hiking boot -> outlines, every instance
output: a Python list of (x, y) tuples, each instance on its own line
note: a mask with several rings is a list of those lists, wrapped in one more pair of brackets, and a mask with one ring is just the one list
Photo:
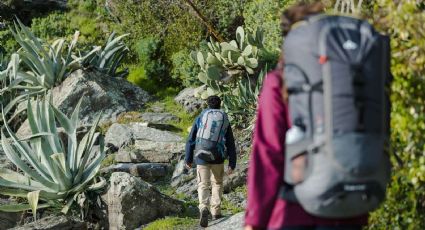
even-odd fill
[(203, 208), (205, 209), (201, 210), (200, 217), (200, 226), (205, 228), (206, 227), (208, 226), (208, 222), (209, 212), (207, 208)]
[(215, 220), (217, 220), (223, 218), (224, 216), (220, 214), (216, 215), (212, 215), (212, 219)]

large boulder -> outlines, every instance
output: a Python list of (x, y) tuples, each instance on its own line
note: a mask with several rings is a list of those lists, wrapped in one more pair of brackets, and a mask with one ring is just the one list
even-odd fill
[(243, 162), (240, 164), (238, 164), (236, 169), (233, 174), (229, 175), (231, 176), (226, 176), (223, 183), (224, 185), (224, 193), (228, 193), (234, 190), (236, 188), (245, 185), (246, 183), (247, 176), (248, 166), (247, 162)]
[(212, 221), (209, 223), (208, 230), (232, 230), (243, 229), (244, 221), (244, 212), (240, 212), (232, 216), (225, 217), (217, 220)]
[(54, 105), (58, 107), (67, 114), (71, 114), (76, 105), (82, 96), (84, 96), (80, 113), (80, 117), (84, 123), (91, 123), (95, 117), (101, 114), (101, 121), (115, 121), (118, 115), (124, 112), (137, 110), (143, 108), (145, 104), (150, 98), (147, 92), (125, 80), (126, 79), (111, 77), (97, 71), (87, 71), (77, 70), (70, 75), (60, 86), (56, 87), (52, 90)]
[[(126, 79), (117, 78), (106, 75), (94, 70), (90, 71), (76, 70), (70, 76), (66, 78), (62, 84), (54, 88), (51, 92), (53, 95), (53, 104), (67, 115), (70, 115), (81, 98), (83, 97), (79, 117), (81, 120), (81, 124), (91, 124), (98, 115), (101, 114), (101, 123), (109, 121), (114, 122), (119, 114), (129, 111), (133, 111), (141, 109), (150, 98), (147, 92), (125, 80)], [(17, 132), (22, 135), (29, 134), (29, 126), (26, 120)]]
[(129, 173), (134, 176), (137, 176), (146, 181), (150, 182), (154, 182), (162, 178), (166, 177), (171, 170), (171, 166), (169, 164), (153, 163), (141, 163), (133, 164), (123, 163), (119, 163), (121, 164), (112, 165), (108, 167), (101, 169), (101, 173), (124, 172)]
[[(63, 216), (49, 216), (38, 220), (34, 222), (29, 223), (25, 225), (14, 228), (11, 229), (15, 230), (35, 230), (33, 229), (42, 230), (83, 230), (88, 229), (87, 223), (84, 222), (76, 219)], [(3, 228), (6, 229), (8, 228)]]
[(134, 144), (135, 140), (144, 140), (156, 142), (182, 142), (183, 138), (177, 135), (170, 132), (158, 130), (153, 128), (147, 127), (147, 123), (137, 122), (126, 124), (120, 124), (116, 123), (111, 126), (108, 130), (105, 136), (105, 143), (107, 147), (117, 150), (123, 147), (128, 146)]
[(156, 219), (169, 215), (181, 213), (184, 209), (183, 202), (171, 198), (161, 193), (153, 186), (139, 178), (123, 172), (114, 172), (110, 178), (110, 186), (104, 197), (106, 201), (108, 209), (109, 229), (134, 229), (150, 222)]
[(116, 162), (127, 163), (170, 163), (180, 155), (184, 152), (185, 146), (184, 142), (163, 142), (140, 140), (135, 140), (134, 145), (124, 148), (120, 149), (117, 154), (115, 158)]
[(196, 89), (192, 88), (187, 88), (183, 90), (175, 97), (175, 101), (183, 106), (187, 112), (192, 113), (197, 111), (201, 109), (203, 106), (204, 101), (201, 99), (194, 96), (194, 93)]
[(186, 168), (184, 159), (181, 159), (176, 165), (174, 171), (172, 175), (171, 182), (171, 186), (174, 187), (178, 187), (182, 186), (188, 181), (193, 180), (196, 176), (196, 165), (193, 165), (191, 169), (188, 169)]

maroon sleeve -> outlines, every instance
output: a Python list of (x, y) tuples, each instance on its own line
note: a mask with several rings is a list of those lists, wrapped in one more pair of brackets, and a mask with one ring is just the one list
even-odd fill
[(288, 127), (287, 110), (286, 106), (283, 101), (281, 93), (281, 86), (282, 80), (279, 72), (274, 71), (267, 74), (259, 100), (259, 104), (253, 142), (253, 147), (249, 162), (248, 179), (248, 200), (245, 218), (245, 224), (263, 228), (267, 227), (273, 208), (277, 199), (279, 189), (283, 180), (284, 152), (285, 134)]

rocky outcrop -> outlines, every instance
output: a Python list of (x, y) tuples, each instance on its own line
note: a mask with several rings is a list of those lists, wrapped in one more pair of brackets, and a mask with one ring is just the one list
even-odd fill
[(243, 229), (244, 219), (244, 212), (240, 212), (232, 216), (226, 217), (213, 221), (210, 222), (208, 228), (206, 229), (211, 230), (234, 230)]
[(117, 116), (121, 113), (141, 109), (150, 98), (147, 92), (129, 82), (124, 79), (112, 77), (96, 71), (87, 71), (77, 70), (70, 75), (60, 86), (56, 87), (52, 90), (54, 105), (58, 107), (67, 114), (71, 113), (82, 96), (84, 96), (80, 113), (80, 117), (83, 123), (91, 123), (97, 115), (101, 114), (101, 121), (115, 121)]
[(124, 148), (120, 149), (117, 154), (115, 160), (122, 163), (149, 163), (171, 163), (171, 161), (184, 152), (185, 144), (181, 142), (162, 142), (139, 140), (135, 140), (134, 145)]
[(34, 222), (29, 223), (25, 225), (14, 228), (11, 229), (16, 230), (32, 230), (36, 229), (49, 230), (83, 230), (88, 229), (87, 223), (83, 222), (79, 220), (68, 217), (62, 216), (50, 216), (41, 219)]
[(170, 113), (141, 113), (140, 116), (141, 119), (145, 122), (156, 124), (167, 124), (171, 122), (179, 122), (180, 120), (178, 117)]
[(108, 130), (105, 136), (105, 143), (106, 147), (113, 149), (113, 151), (132, 144), (134, 143), (133, 133), (131, 129), (128, 128), (128, 126), (115, 123)]
[(102, 173), (125, 172), (149, 182), (154, 182), (162, 178), (166, 177), (171, 170), (170, 164), (152, 163), (141, 163), (133, 164), (119, 163), (121, 164), (112, 165), (108, 167), (101, 169)]
[(203, 100), (194, 96), (194, 93), (196, 89), (192, 88), (186, 88), (177, 95), (174, 100), (183, 106), (187, 112), (191, 113), (195, 112), (199, 110), (203, 107)]
[[(141, 109), (150, 98), (148, 94), (140, 88), (132, 84), (124, 79), (111, 77), (96, 71), (89, 71), (77, 70), (67, 77), (62, 84), (54, 88), (51, 92), (53, 95), (53, 105), (69, 116), (71, 115), (75, 107), (81, 98), (83, 97), (79, 117), (82, 125), (91, 124), (98, 115), (101, 115), (101, 123), (109, 121), (114, 122), (119, 114), (124, 112), (137, 110)], [(18, 129), (18, 135), (23, 136), (30, 134), (28, 120)]]
[(171, 186), (174, 187), (178, 187), (182, 186), (187, 182), (194, 179), (196, 176), (196, 165), (192, 165), (192, 167), (191, 169), (187, 169), (185, 165), (184, 159), (182, 159), (176, 164), (171, 180)]
[(223, 184), (224, 184), (224, 193), (228, 193), (235, 189), (236, 188), (242, 186), (246, 184), (246, 180), (248, 168), (248, 166), (247, 162), (243, 162), (243, 163), (237, 165), (237, 167), (233, 174), (232, 174), (229, 176), (225, 177)]
[(133, 145), (135, 142), (135, 140), (143, 140), (155, 142), (182, 142), (183, 138), (170, 132), (158, 130), (153, 128), (147, 127), (147, 123), (135, 122), (134, 123), (124, 124), (113, 124), (108, 130), (105, 137), (105, 142), (106, 146), (117, 150), (123, 147)]
[(106, 201), (108, 209), (109, 229), (134, 229), (150, 222), (158, 218), (173, 214), (181, 213), (184, 208), (182, 202), (171, 198), (161, 193), (151, 185), (139, 178), (123, 172), (116, 172), (111, 175), (110, 180), (110, 186), (103, 198)]

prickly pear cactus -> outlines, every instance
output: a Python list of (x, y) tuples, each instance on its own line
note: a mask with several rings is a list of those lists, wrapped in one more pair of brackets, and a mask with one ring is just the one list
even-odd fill
[(197, 61), (202, 70), (198, 75), (199, 80), (205, 84), (210, 85), (209, 81), (220, 81), (225, 84), (237, 80), (238, 77), (242, 77), (245, 75), (254, 75), (259, 64), (259, 56), (264, 48), (264, 39), (262, 30), (258, 29), (253, 33), (245, 33), (245, 31), (242, 27), (238, 27), (236, 33), (236, 39), (229, 42), (225, 42), (219, 43), (211, 39), (208, 43), (209, 52), (200, 52), (192, 53), (192, 58)]

